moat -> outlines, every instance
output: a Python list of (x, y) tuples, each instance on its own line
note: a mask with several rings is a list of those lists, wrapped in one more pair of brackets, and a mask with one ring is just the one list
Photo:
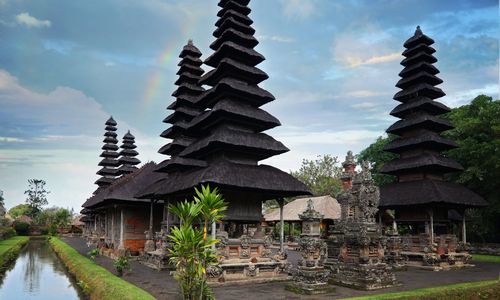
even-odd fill
[(80, 291), (74, 279), (70, 277), (63, 264), (48, 244), (43, 238), (32, 238), (22, 250), (16, 260), (0, 279), (0, 299), (41, 299), (60, 300), (85, 299), (84, 295)]

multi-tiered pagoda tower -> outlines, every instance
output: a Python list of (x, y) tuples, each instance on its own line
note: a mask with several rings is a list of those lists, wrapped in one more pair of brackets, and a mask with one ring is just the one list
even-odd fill
[(456, 148), (458, 144), (440, 135), (445, 131), (453, 128), (453, 124), (439, 116), (449, 112), (449, 108), (434, 100), (446, 94), (436, 86), (443, 81), (435, 75), (440, 72), (433, 64), (438, 60), (432, 55), (436, 50), (430, 46), (435, 42), (417, 27), (415, 34), (403, 44), (406, 49), (403, 53), (404, 59), (401, 63), (404, 67), (400, 74), (401, 78), (396, 86), (402, 89), (393, 98), (400, 103), (390, 114), (401, 119), (387, 129), (387, 133), (398, 136), (383, 149), (388, 152), (397, 153), (399, 157), (385, 164), (381, 172), (397, 176), (397, 182), (383, 187), (381, 191), (381, 207), (395, 209), (398, 223), (408, 225), (414, 234), (420, 236), (407, 241), (406, 249), (416, 251), (421, 248), (434, 249), (439, 255), (423, 257), (431, 264), (437, 264), (444, 258), (441, 254), (455, 251), (456, 239), (445, 234), (451, 233), (450, 214), (458, 212), (463, 218), (463, 238), (465, 242), (465, 208), (480, 206), (486, 204), (480, 196), (462, 186), (446, 181), (443, 174), (462, 170), (461, 164), (442, 154), (443, 151)]
[(94, 183), (99, 186), (98, 190), (106, 187), (110, 185), (120, 174), (117, 168), (121, 163), (116, 159), (119, 157), (119, 153), (116, 151), (120, 148), (116, 145), (118, 144), (117, 135), (116, 121), (111, 117), (105, 123), (104, 145), (101, 149), (104, 150), (100, 156), (104, 158), (100, 161), (98, 165), (102, 167), (97, 173), (97, 174), (102, 176)]
[(290, 175), (270, 166), (258, 164), (262, 160), (289, 151), (284, 145), (263, 132), (280, 125), (280, 121), (259, 107), (274, 100), (274, 96), (257, 85), (269, 77), (256, 66), (266, 58), (253, 49), (258, 43), (253, 35), (256, 31), (250, 26), (253, 22), (248, 16), (251, 10), (248, 6), (249, 0), (221, 0), (218, 5), (222, 8), (217, 14), (220, 18), (216, 23), (217, 29), (213, 32), (216, 39), (210, 46), (215, 52), (205, 60), (205, 64), (214, 68), (203, 76), (198, 83), (210, 86), (207, 91), (202, 93), (195, 103), (202, 113), (190, 121), (186, 128), (186, 134), (195, 138), (175, 159), (180, 160), (188, 159), (199, 163), (199, 169), (177, 170), (169, 173), (168, 178), (153, 185), (144, 192), (140, 197), (169, 198), (183, 199), (188, 195), (192, 195), (195, 187), (205, 183), (218, 187), (230, 205), (226, 215), (228, 220), (259, 222), (261, 217), (261, 201), (270, 199), (309, 194), (308, 188)]
[(184, 47), (179, 56), (181, 60), (178, 65), (180, 67), (177, 73), (179, 77), (175, 83), (178, 87), (176, 91), (171, 95), (177, 98), (168, 108), (175, 111), (162, 121), (173, 125), (164, 131), (161, 135), (161, 137), (173, 140), (161, 148), (158, 152), (165, 155), (170, 155), (170, 159), (164, 161), (158, 165), (157, 171), (169, 173), (169, 172), (188, 169), (194, 167), (206, 166), (206, 162), (178, 157), (179, 153), (193, 142), (194, 137), (185, 132), (189, 122), (195, 117), (199, 115), (202, 111), (196, 103), (197, 99), (204, 91), (199, 82), (200, 78), (204, 71), (201, 67), (203, 63), (200, 58), (203, 54), (194, 45), (191, 39)]
[(135, 145), (135, 137), (128, 131), (124, 136), (122, 145), (119, 147), (122, 149), (119, 153), (120, 157), (118, 160), (121, 165), (118, 169), (120, 175), (125, 175), (129, 174), (139, 169), (135, 166), (140, 163), (140, 160), (136, 157), (139, 153), (134, 149), (138, 146)]

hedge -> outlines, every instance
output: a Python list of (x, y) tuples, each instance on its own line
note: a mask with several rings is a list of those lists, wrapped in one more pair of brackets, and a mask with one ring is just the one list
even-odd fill
[(118, 277), (79, 253), (73, 248), (55, 237), (49, 237), (49, 243), (66, 266), (71, 274), (75, 276), (80, 286), (91, 299), (108, 300), (106, 299), (114, 300), (118, 299), (123, 300), (142, 300), (155, 299), (152, 295), (132, 284)]

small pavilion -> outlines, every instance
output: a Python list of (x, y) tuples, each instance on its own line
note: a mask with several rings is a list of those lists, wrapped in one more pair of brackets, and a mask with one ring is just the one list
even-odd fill
[[(337, 200), (329, 195), (324, 196), (299, 198), (292, 201), (283, 206), (283, 222), (288, 223), (289, 225), (288, 237), (293, 237), (294, 227), (298, 224), (298, 228), (301, 228), (302, 220), (300, 216), (307, 208), (310, 200), (316, 210), (321, 212), (323, 216), (320, 227), (323, 231), (324, 236), (328, 236), (328, 228), (333, 227), (334, 222), (340, 218), (341, 212), (341, 207)], [(267, 223), (275, 223), (280, 222), (281, 218), (279, 209), (274, 209), (274, 210), (264, 215), (264, 221)]]

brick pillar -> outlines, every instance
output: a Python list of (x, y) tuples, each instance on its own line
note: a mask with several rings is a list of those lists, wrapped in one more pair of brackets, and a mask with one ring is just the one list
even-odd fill
[(352, 179), (356, 171), (355, 172), (356, 165), (352, 151), (348, 151), (346, 158), (342, 165), (344, 169), (341, 177), (343, 189), (346, 190), (352, 188)]

